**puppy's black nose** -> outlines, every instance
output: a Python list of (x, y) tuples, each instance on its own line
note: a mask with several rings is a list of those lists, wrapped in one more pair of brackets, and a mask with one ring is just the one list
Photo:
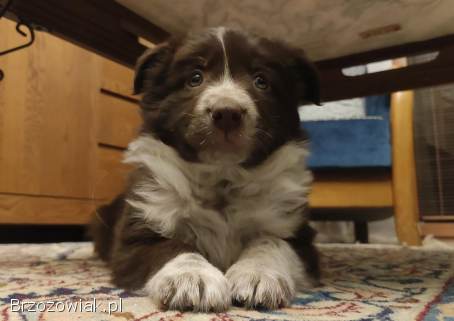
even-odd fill
[(242, 114), (239, 109), (229, 108), (224, 108), (213, 111), (212, 116), (213, 121), (215, 126), (224, 131), (229, 131), (234, 130), (240, 127), (242, 120)]

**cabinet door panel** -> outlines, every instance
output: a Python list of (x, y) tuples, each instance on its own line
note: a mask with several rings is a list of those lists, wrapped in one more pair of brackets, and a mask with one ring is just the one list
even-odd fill
[[(93, 198), (94, 176), (96, 168), (96, 135), (94, 126), (95, 110), (100, 81), (99, 77), (100, 57), (76, 46), (48, 34), (37, 32), (35, 43), (30, 48), (0, 57), (0, 65), (6, 76), (0, 83), (0, 192), (9, 193), (56, 196), (78, 198)], [(0, 22), (0, 48), (9, 48), (25, 39), (15, 32), (15, 24), (3, 18)]]

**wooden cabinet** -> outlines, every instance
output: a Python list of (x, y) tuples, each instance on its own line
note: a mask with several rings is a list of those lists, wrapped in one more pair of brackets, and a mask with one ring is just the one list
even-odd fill
[[(130, 95), (133, 75), (133, 71), (60, 39), (45, 33), (37, 32), (35, 43), (29, 48), (0, 57), (0, 67), (6, 75), (0, 83), (0, 223), (29, 223), (78, 224), (86, 222), (97, 205), (108, 200), (121, 190), (128, 170), (121, 162), (122, 151), (136, 134), (140, 122), (137, 101)], [(11, 48), (24, 40), (15, 30), (15, 23), (2, 18), (0, 22), (0, 48)]]

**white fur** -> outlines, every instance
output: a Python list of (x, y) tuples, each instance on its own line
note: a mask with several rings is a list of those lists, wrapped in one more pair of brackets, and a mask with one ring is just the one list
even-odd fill
[(146, 284), (144, 290), (158, 306), (165, 306), (172, 310), (180, 310), (191, 308), (197, 311), (223, 311), (227, 309), (230, 304), (230, 294), (227, 281), (221, 271), (217, 269), (209, 263), (200, 254), (186, 253), (177, 256), (162, 267)]
[[(135, 186), (132, 192), (140, 196), (140, 200), (127, 200), (130, 204), (138, 210), (138, 214), (151, 224), (155, 231), (166, 237), (180, 237), (185, 240), (194, 239), (198, 248), (213, 264), (225, 270), (238, 258), (245, 243), (263, 234), (284, 238), (291, 237), (304, 219), (301, 213), (294, 210), (306, 204), (312, 175), (305, 169), (306, 148), (297, 142), (289, 142), (277, 150), (260, 165), (248, 170), (238, 165), (221, 166), (187, 162), (180, 157), (175, 150), (151, 136), (141, 136), (130, 144), (126, 157), (125, 162), (144, 168), (149, 172), (150, 179), (145, 181), (142, 186)], [(205, 205), (215, 203), (220, 196), (225, 199), (227, 205), (221, 213)], [(177, 229), (182, 225), (187, 225), (187, 229), (183, 232)], [(229, 181), (226, 186), (218, 186), (220, 181)]]
[(216, 36), (220, 42), (223, 50), (224, 64), (224, 71), (223, 75), (224, 79), (229, 78), (231, 77), (228, 59), (227, 52), (226, 47), (225, 49), (224, 36), (226, 31), (225, 27), (219, 27), (214, 29), (214, 32)]
[(305, 277), (304, 268), (299, 258), (286, 242), (280, 239), (269, 237), (265, 237), (253, 240), (242, 253), (238, 261), (230, 267), (226, 274), (231, 287), (232, 297), (235, 301), (243, 302), (247, 307), (254, 307), (260, 305), (270, 308), (275, 308), (288, 305), (294, 296), (296, 289), (310, 285), (310, 279)]

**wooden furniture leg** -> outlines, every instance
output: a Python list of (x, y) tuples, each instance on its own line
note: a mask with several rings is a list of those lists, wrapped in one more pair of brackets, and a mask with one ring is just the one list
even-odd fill
[(403, 91), (391, 94), (391, 109), (392, 151), (392, 175), (393, 197), (396, 232), (400, 242), (409, 245), (421, 245), (421, 240), (420, 233), (418, 229), (419, 214), (417, 197), (416, 172), (414, 155), (413, 120), (413, 91)]
[(364, 243), (369, 243), (369, 237), (368, 222), (366, 221), (355, 221), (354, 224), (355, 241), (357, 242)]

